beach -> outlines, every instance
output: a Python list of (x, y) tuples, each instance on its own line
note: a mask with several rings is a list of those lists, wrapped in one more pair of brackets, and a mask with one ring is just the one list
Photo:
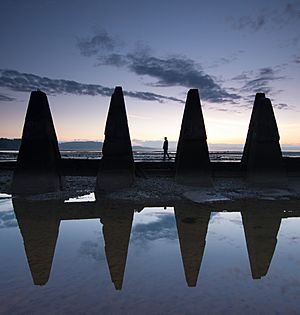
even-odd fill
[[(300, 200), (300, 184), (299, 177), (290, 177), (287, 184), (280, 187), (254, 187), (246, 183), (243, 177), (214, 177), (212, 187), (201, 187), (178, 184), (173, 177), (152, 176), (147, 178), (137, 177), (131, 187), (121, 189), (111, 192), (100, 191), (98, 195), (100, 199), (110, 200), (116, 202), (127, 202), (140, 203), (173, 204), (179, 201), (189, 201), (199, 203), (205, 203), (242, 200)], [(64, 186), (62, 191), (35, 195), (28, 197), (39, 200), (56, 199), (67, 199), (71, 197), (83, 196), (95, 192), (96, 180), (96, 176), (64, 176)], [(11, 186), (13, 170), (0, 170), (0, 189), (1, 193), (11, 194)]]

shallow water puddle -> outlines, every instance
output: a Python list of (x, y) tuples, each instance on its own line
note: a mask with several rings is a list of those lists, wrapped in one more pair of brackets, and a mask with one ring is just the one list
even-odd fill
[(42, 202), (22, 202), (8, 198), (0, 200), (0, 292), (1, 314), (80, 313), (131, 314), (152, 314), (247, 313), (273, 313), (286, 314), (299, 312), (300, 280), (300, 220), (297, 213), (285, 208), (282, 212), (269, 212), (255, 211), (255, 202), (252, 211), (230, 212), (214, 212), (197, 205), (176, 205), (172, 207), (146, 207), (137, 211), (130, 205), (85, 212), (77, 209), (78, 202), (94, 201), (92, 194), (80, 199), (68, 199), (68, 211), (56, 210), (56, 203)]

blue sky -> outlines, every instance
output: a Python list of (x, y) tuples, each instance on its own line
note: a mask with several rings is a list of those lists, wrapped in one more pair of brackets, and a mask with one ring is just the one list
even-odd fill
[(285, 144), (300, 144), (300, 106), (299, 102), (300, 58), (300, 0), (254, 1), (139, 1), (49, 0), (42, 1), (2, 0), (0, 4), (0, 37), (1, 41), (0, 64), (0, 137), (20, 137), (30, 91), (39, 88), (48, 94), (50, 104), (59, 140), (85, 139), (102, 140), (104, 127), (111, 93), (115, 85), (121, 85), (124, 91), (131, 137), (138, 144), (143, 140), (158, 140), (167, 135), (171, 141), (178, 139), (185, 98), (189, 88), (199, 88), (209, 143), (244, 143), (255, 93), (264, 92), (272, 100), (281, 136), (281, 142)]

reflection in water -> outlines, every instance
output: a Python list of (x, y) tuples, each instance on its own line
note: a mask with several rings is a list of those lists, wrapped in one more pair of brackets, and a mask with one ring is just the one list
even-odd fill
[(29, 267), (31, 272), (32, 278), (35, 285), (45, 285), (49, 278), (53, 260), (59, 230), (60, 220), (54, 212), (48, 211), (49, 207), (49, 202), (27, 202), (23, 200), (13, 199), (13, 204), (15, 213), (21, 233), (23, 238), (25, 250)]
[(131, 208), (122, 207), (120, 208), (108, 210), (103, 213), (101, 217), (101, 222), (103, 225), (103, 233), (105, 244), (105, 252), (110, 272), (112, 282), (114, 283), (116, 290), (121, 290), (123, 281), (128, 249), (129, 241), (131, 230), (133, 218), (133, 214), (134, 210)]
[[(123, 282), (130, 238), (135, 208), (131, 205), (113, 206), (100, 204), (96, 202), (80, 203), (64, 203), (60, 201), (27, 201), (15, 198), (13, 204), (16, 217), (23, 240), (28, 263), (34, 284), (39, 285), (45, 285), (49, 278), (55, 250), (61, 220), (98, 218), (103, 226), (103, 234), (105, 245), (105, 254), (111, 278), (116, 290), (121, 290)], [(186, 281), (190, 288), (196, 286), (206, 243), (206, 239), (211, 211), (201, 205), (189, 204), (176, 204), (174, 208), (180, 248)], [(248, 210), (241, 212), (252, 275), (253, 279), (259, 279), (267, 274), (275, 249), (277, 241), (277, 234), (280, 227), (282, 217), (294, 216), (292, 212), (288, 213), (284, 211), (252, 211)], [(133, 243), (136, 237), (142, 238), (142, 233), (151, 241), (161, 238), (161, 233), (163, 218), (167, 219), (167, 223), (174, 218), (172, 213), (161, 210), (154, 218), (143, 216), (143, 211), (135, 216), (143, 219), (138, 220), (133, 230)], [(147, 231), (147, 225), (151, 232)]]
[[(17, 198), (13, 200), (14, 210), (23, 240), (28, 263), (32, 276), (33, 281), (35, 285), (42, 285), (46, 284), (49, 278), (55, 250), (56, 242), (58, 237), (60, 221), (59, 210), (62, 206), (60, 202), (38, 201), (32, 202)], [(105, 244), (105, 252), (112, 280), (117, 290), (121, 290), (122, 286), (126, 262), (134, 210), (132, 207), (121, 206), (123, 207), (114, 207), (106, 209), (99, 208), (98, 216), (103, 224), (103, 233)], [(78, 214), (74, 205), (76, 217), (78, 220)]]
[(196, 287), (198, 276), (205, 247), (207, 230), (211, 212), (206, 210), (202, 211), (199, 206), (191, 205), (179, 205), (174, 207), (181, 252), (184, 268), (186, 280), (189, 287)]
[(275, 249), (277, 241), (277, 236), (281, 221), (281, 214), (277, 212), (272, 212), (265, 210), (264, 212), (260, 211), (242, 211), (242, 218), (246, 240), (252, 275), (253, 279), (259, 279), (267, 274)]

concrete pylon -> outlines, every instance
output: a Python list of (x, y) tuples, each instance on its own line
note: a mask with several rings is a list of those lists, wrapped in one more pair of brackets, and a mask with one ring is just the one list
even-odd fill
[(211, 212), (206, 210), (203, 210), (199, 207), (192, 205), (175, 205), (174, 209), (175, 213), (177, 227), (180, 245), (181, 254), (183, 263), (186, 280), (189, 287), (196, 287), (198, 276), (205, 248), (207, 231)]
[(257, 111), (260, 100), (265, 98), (265, 94), (263, 93), (256, 93), (256, 94), (251, 115), (246, 141), (244, 147), (243, 153), (241, 161), (242, 164), (247, 165), (249, 156), (249, 149), (251, 141), (253, 137), (253, 133), (254, 123), (256, 120)]
[(280, 227), (281, 221), (281, 215), (270, 211), (270, 212), (265, 211), (264, 213), (260, 212), (246, 211), (242, 211), (242, 218), (247, 246), (248, 253), (251, 270), (253, 279), (259, 279), (267, 274), (276, 247), (277, 241), (277, 235)]
[(13, 203), (14, 209), (21, 234), (23, 239), (25, 252), (33, 281), (34, 285), (44, 285), (48, 282), (51, 270), (57, 240), (59, 231), (60, 219), (48, 211), (51, 206), (49, 205), (49, 201), (45, 202), (30, 202), (14, 198)]
[(245, 166), (247, 174), (246, 176), (248, 181), (255, 184), (267, 184), (272, 186), (286, 182), (286, 177), (280, 144), (279, 143), (280, 138), (275, 117), (270, 99), (265, 98), (261, 95), (256, 99), (250, 123), (245, 147), (243, 157), (243, 163)]
[(21, 145), (19, 151), (17, 162), (13, 177), (12, 190), (14, 194), (39, 193), (58, 191), (62, 188), (62, 180), (59, 171), (60, 154), (56, 134), (46, 94), (40, 91), (32, 91), (27, 110), (23, 131)]
[(105, 244), (105, 252), (108, 265), (111, 277), (111, 279), (114, 284), (116, 290), (121, 290), (123, 282), (124, 275), (127, 257), (129, 242), (131, 232), (133, 217), (134, 210), (130, 208), (125, 208), (123, 207), (119, 209), (107, 209), (101, 216), (101, 222), (103, 225), (103, 233)]
[(177, 147), (176, 158), (176, 179), (177, 183), (206, 186), (211, 186), (211, 175), (210, 162), (207, 143), (207, 139), (204, 121), (201, 106), (198, 90), (196, 89), (190, 89), (188, 92), (185, 108), (182, 121), (180, 135)]
[(125, 188), (133, 184), (134, 180), (134, 162), (126, 112), (122, 88), (120, 87), (116, 87), (111, 99), (105, 130), (105, 137), (102, 150), (103, 155), (97, 177), (96, 191), (99, 190), (111, 190)]

